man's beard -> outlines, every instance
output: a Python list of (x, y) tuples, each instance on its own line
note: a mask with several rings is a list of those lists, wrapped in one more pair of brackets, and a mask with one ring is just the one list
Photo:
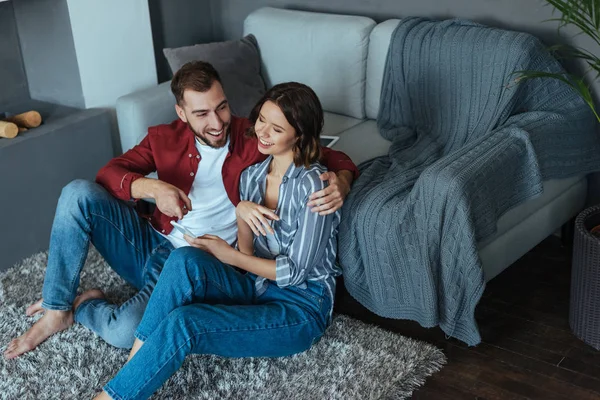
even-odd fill
[(210, 134), (200, 133), (193, 128), (189, 122), (187, 122), (189, 129), (195, 134), (196, 138), (201, 139), (203, 143), (212, 148), (221, 148), (225, 146), (227, 142), (227, 140), (229, 133), (229, 124), (225, 125), (221, 128), (225, 130), (223, 138), (216, 144), (213, 144), (209, 139), (213, 137)]

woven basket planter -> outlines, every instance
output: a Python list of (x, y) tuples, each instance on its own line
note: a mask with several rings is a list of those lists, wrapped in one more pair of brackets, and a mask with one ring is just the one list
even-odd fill
[(600, 224), (600, 206), (593, 206), (580, 213), (575, 222), (572, 268), (569, 323), (574, 334), (579, 338), (596, 349), (600, 350), (600, 238), (593, 236), (589, 231)]

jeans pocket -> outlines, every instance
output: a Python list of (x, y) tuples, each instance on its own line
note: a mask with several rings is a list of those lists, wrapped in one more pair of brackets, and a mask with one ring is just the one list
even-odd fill
[(305, 298), (315, 305), (317, 308), (321, 308), (323, 293), (321, 290), (321, 296), (313, 292), (310, 287), (305, 288), (301, 288), (297, 286), (290, 286), (286, 288), (286, 289), (291, 291)]

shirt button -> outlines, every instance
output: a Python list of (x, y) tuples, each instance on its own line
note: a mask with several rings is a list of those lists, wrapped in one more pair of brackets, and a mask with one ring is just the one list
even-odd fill
[(165, 230), (164, 229), (160, 232), (165, 233)]
[(288, 179), (285, 175), (282, 179), (282, 183), (286, 183)]
[(199, 159), (200, 157), (200, 155), (196, 155), (196, 158)]
[(190, 176), (194, 176), (194, 172), (190, 172)]
[(189, 155), (189, 158), (193, 157), (192, 156), (191, 152)]

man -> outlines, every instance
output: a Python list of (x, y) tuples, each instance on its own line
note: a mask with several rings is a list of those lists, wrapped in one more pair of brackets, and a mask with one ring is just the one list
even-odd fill
[[(109, 343), (117, 347), (130, 348), (134, 340), (133, 336), (164, 263), (173, 249), (187, 244), (182, 235), (171, 226), (170, 221), (178, 221), (199, 236), (206, 233), (214, 234), (233, 244), (236, 237), (235, 207), (239, 201), (239, 179), (243, 169), (266, 158), (258, 151), (256, 139), (244, 135), (250, 124), (249, 120), (232, 116), (217, 72), (209, 63), (193, 62), (185, 65), (176, 73), (171, 83), (171, 89), (176, 99), (176, 109), (179, 119), (169, 124), (149, 128), (148, 134), (139, 145), (111, 161), (98, 172), (96, 183), (80, 180), (69, 183), (61, 193), (51, 233), (49, 255), (42, 299), (27, 308), (26, 315), (45, 313), (26, 333), (10, 342), (4, 354), (5, 358), (11, 359), (31, 350), (52, 335), (69, 327), (76, 321), (92, 330)], [(119, 307), (106, 301), (102, 292), (96, 288), (76, 297), (79, 279), (91, 241), (113, 269), (140, 292)], [(356, 167), (345, 154), (324, 148), (324, 162), (332, 172), (322, 174), (321, 179), (330, 181), (327, 188), (312, 195), (309, 204), (313, 212), (330, 213), (340, 208), (357, 172)], [(157, 206), (153, 215), (146, 220), (140, 217), (127, 200), (153, 198)], [(265, 208), (258, 208), (255, 221), (257, 225), (269, 226), (266, 218), (274, 215)], [(148, 173), (157, 171), (159, 179), (144, 178)]]

